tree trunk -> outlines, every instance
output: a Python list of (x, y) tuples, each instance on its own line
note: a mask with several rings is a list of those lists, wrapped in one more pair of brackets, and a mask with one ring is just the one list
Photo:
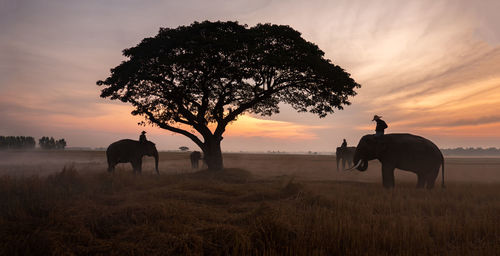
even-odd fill
[(220, 140), (216, 139), (211, 139), (205, 143), (205, 147), (203, 148), (204, 158), (209, 170), (214, 171), (218, 171), (223, 169), (223, 161), (221, 149)]

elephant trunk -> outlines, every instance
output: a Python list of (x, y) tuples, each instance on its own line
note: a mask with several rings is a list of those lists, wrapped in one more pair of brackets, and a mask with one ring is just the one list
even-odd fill
[(360, 166), (362, 161), (360, 161), (362, 160), (358, 161), (358, 163), (354, 166), (344, 170), (345, 171), (351, 171), (359, 166)]
[(356, 168), (360, 171), (366, 171), (368, 167), (368, 161), (364, 159), (362, 159), (361, 162), (361, 164)]
[(353, 162), (357, 164), (356, 165), (355, 168), (360, 171), (366, 171), (368, 167), (368, 160), (367, 160), (360, 156), (360, 155), (357, 148), (353, 158)]

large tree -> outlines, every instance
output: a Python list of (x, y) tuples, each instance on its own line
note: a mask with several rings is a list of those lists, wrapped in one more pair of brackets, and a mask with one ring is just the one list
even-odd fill
[(279, 112), (279, 102), (287, 103), (300, 112), (310, 112), (322, 117), (349, 104), (348, 97), (356, 95), (354, 89), (361, 87), (343, 69), (324, 57), (324, 53), (314, 44), (304, 40), (299, 32), (288, 26), (267, 24), (259, 24), (251, 28), (234, 22), (212, 22), (206, 21), (176, 28), (161, 28), (155, 37), (145, 38), (137, 46), (124, 50), (123, 54), (127, 59), (111, 70), (111, 76), (96, 83), (103, 87), (101, 97), (120, 100), (132, 104), (135, 108), (132, 114), (144, 116), (147, 122), (167, 130), (187, 136), (199, 146), (203, 152), (209, 169), (218, 170), (223, 168), (221, 149), (222, 136), (228, 124), (245, 112), (268, 116)]

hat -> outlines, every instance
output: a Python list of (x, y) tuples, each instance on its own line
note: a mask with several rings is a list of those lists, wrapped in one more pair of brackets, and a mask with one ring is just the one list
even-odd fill
[(144, 135), (146, 132), (147, 131), (143, 131), (140, 133)]
[(383, 116), (374, 115), (373, 119), (371, 120), (374, 121), (381, 118)]

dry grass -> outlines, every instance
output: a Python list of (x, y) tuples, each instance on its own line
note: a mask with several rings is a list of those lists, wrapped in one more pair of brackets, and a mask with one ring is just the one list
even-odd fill
[[(50, 165), (38, 164), (39, 176), (29, 176), (29, 165), (23, 164), (24, 175), (0, 177), (0, 255), (437, 255), (497, 255), (500, 250), (500, 184), (498, 180), (500, 159), (485, 161), (478, 159), (448, 159), (447, 189), (415, 190), (415, 177), (410, 174), (398, 173), (396, 190), (384, 190), (380, 183), (380, 171), (370, 170), (366, 173), (340, 173), (331, 168), (334, 164), (333, 158), (326, 156), (243, 155), (237, 154), (226, 156), (226, 170), (216, 174), (204, 171), (196, 172), (189, 170), (186, 155), (179, 153), (162, 153), (161, 176), (153, 175), (151, 163), (146, 163), (149, 169), (142, 176), (133, 176), (130, 166), (121, 166), (115, 175), (106, 174), (101, 153), (89, 152), (87, 156), (92, 162), (84, 162), (86, 153), (52, 153), (73, 163), (55, 172), (48, 172)], [(0, 170), (9, 173), (16, 168), (13, 162)], [(379, 168), (374, 162), (369, 169)], [(466, 180), (472, 176), (472, 183)]]

